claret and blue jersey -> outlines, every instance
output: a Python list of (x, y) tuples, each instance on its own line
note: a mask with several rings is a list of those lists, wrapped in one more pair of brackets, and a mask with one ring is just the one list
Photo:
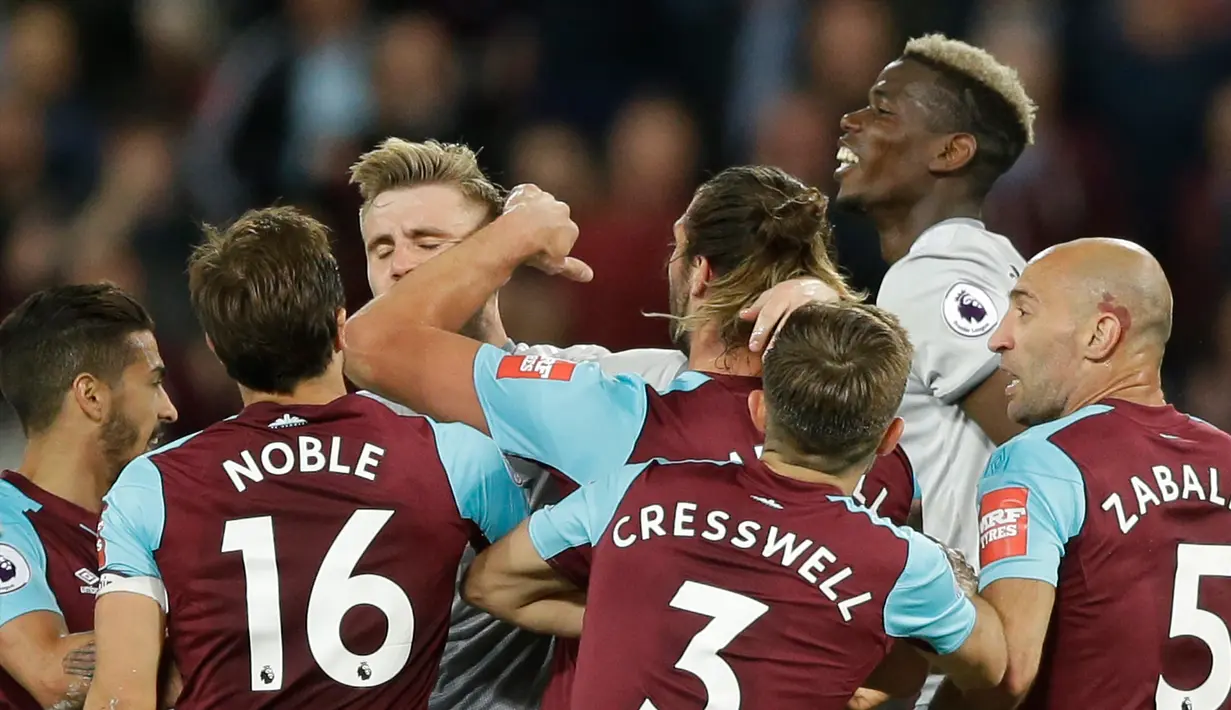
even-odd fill
[(959, 588), (944, 552), (935, 543), (869, 512), (833, 487), (782, 478), (758, 461), (661, 461), (629, 466), (581, 488), (557, 505), (533, 514), (529, 533), (537, 552), (563, 575), (589, 591), (572, 700), (575, 708), (699, 707), (720, 697), (725, 703), (741, 697), (745, 707), (843, 709), (853, 693), (886, 655), (894, 638), (916, 638), (943, 654), (957, 650), (974, 629), (975, 608)]
[(135, 591), (160, 601), (168, 615), (169, 644), (187, 686), (176, 707), (354, 707), (358, 708), (425, 707), (434, 682), (448, 625), (457, 565), (468, 541), (481, 546), (506, 534), (529, 515), (525, 498), (492, 440), (463, 425), (441, 425), (419, 416), (402, 416), (370, 397), (350, 395), (323, 406), (254, 404), (236, 416), (130, 463), (106, 498), (101, 524), (103, 593)]
[[(545, 464), (568, 478), (569, 489), (618, 470), (622, 465), (648, 462), (656, 458), (680, 459), (751, 460), (757, 458), (764, 435), (754, 427), (747, 409), (748, 394), (761, 387), (761, 378), (686, 371), (660, 391), (635, 374), (608, 375), (597, 363), (579, 363), (536, 355), (511, 355), (494, 346), (484, 345), (475, 357), (474, 384), (493, 439), (508, 453)], [(900, 448), (880, 458), (856, 488), (855, 500), (900, 524), (905, 522), (915, 490), (910, 463)]]
[(990, 461), (980, 484), (980, 527), (981, 587), (1006, 579), (1034, 580), (1056, 587), (1051, 634), (1035, 686), (1023, 707), (1097, 707), (1214, 710), (1231, 707), (1231, 472), (1231, 436), (1168, 406), (1150, 407), (1112, 399), (1086, 407), (1055, 422), (1033, 427), (999, 448)]
[[(96, 515), (41, 489), (19, 474), (5, 471), (0, 477), (0, 626), (32, 612), (49, 612), (61, 616), (69, 633), (90, 631), (93, 627), (94, 596), (97, 590)], [(22, 710), (36, 710), (41, 707), (15, 680), (0, 670), (0, 707)]]

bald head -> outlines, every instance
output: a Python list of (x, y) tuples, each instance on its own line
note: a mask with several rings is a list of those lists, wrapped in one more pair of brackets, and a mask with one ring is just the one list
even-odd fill
[(1035, 282), (1046, 282), (1062, 293), (1075, 313), (1102, 312), (1115, 317), (1123, 332), (1122, 341), (1128, 350), (1152, 349), (1157, 351), (1160, 358), (1170, 336), (1172, 317), (1172, 294), (1167, 278), (1157, 260), (1144, 248), (1127, 240), (1104, 238), (1089, 238), (1068, 242), (1049, 248), (1032, 259), (1028, 267)]

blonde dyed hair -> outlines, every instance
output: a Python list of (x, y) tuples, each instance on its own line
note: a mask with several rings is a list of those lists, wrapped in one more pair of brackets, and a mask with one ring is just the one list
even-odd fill
[(931, 64), (946, 68), (953, 72), (967, 76), (993, 92), (1005, 101), (1012, 109), (1028, 145), (1034, 143), (1034, 122), (1037, 112), (1037, 107), (1026, 91), (1015, 69), (1000, 62), (986, 50), (939, 34), (931, 34), (909, 40), (902, 56), (922, 59)]
[(719, 335), (727, 349), (745, 347), (754, 324), (740, 318), (741, 311), (751, 305), (762, 293), (783, 282), (802, 277), (817, 278), (838, 293), (840, 302), (860, 302), (867, 296), (851, 288), (830, 256), (832, 234), (827, 215), (828, 199), (816, 188), (810, 187), (779, 168), (767, 166), (745, 166), (726, 169), (700, 187), (684, 220), (685, 246), (681, 258), (705, 257), (717, 276), (707, 284), (707, 295), (692, 313), (675, 318), (676, 326), (691, 333), (708, 323), (718, 323)]
[(386, 138), (377, 148), (361, 155), (350, 169), (350, 183), (356, 185), (364, 201), (360, 213), (361, 219), (377, 196), (389, 190), (432, 184), (450, 185), (458, 188), (465, 197), (484, 207), (488, 213), (485, 221), (492, 221), (503, 211), (504, 191), (486, 176), (478, 164), (477, 153), (466, 145), (434, 141), (414, 142), (395, 137)]

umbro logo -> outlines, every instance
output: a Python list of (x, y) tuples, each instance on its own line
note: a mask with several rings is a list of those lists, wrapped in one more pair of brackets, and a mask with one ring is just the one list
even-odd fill
[(772, 508), (780, 510), (784, 509), (784, 506), (776, 500), (756, 495), (749, 496), (754, 500)]
[(268, 425), (268, 428), (275, 429), (287, 428), (303, 426), (308, 424), (307, 420), (297, 416), (288, 413), (283, 415)]
[(81, 594), (97, 595), (100, 578), (93, 572), (85, 568), (81, 568), (74, 574), (78, 579), (86, 584), (78, 589)]

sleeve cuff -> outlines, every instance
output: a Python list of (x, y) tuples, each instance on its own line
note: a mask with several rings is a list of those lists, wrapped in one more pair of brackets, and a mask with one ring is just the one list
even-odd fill
[(122, 592), (138, 594), (149, 598), (157, 602), (165, 615), (168, 611), (168, 601), (165, 586), (159, 578), (145, 576), (141, 577), (127, 577), (113, 573), (102, 573), (98, 596), (116, 592)]
[(1043, 582), (1053, 587), (1057, 585), (1058, 575), (1058, 570), (1054, 569), (1048, 570), (1038, 561), (1023, 558), (1000, 561), (991, 567), (980, 571), (979, 592), (983, 592), (991, 583), (1004, 579), (1023, 579)]

